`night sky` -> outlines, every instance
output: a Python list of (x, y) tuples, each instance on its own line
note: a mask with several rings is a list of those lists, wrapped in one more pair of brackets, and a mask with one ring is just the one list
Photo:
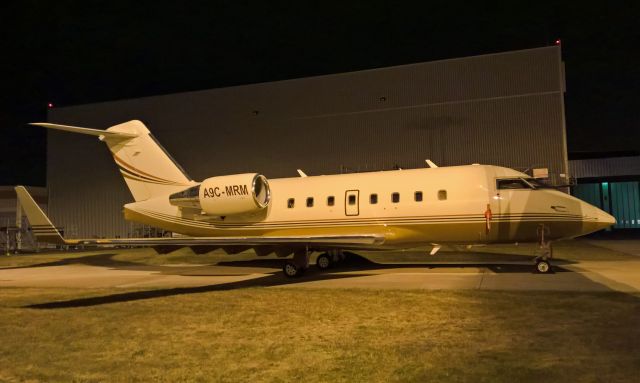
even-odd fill
[(640, 2), (602, 2), (594, 6), (584, 1), (549, 3), (537, 1), (527, 5), (512, 1), (468, 4), (453, 1), (411, 2), (382, 2), (372, 1), (334, 3), (254, 1), (203, 2), (29, 1), (2, 2), (0, 6), (2, 96), (0, 110), (0, 185), (25, 184), (44, 186), (46, 149), (44, 129), (23, 127), (28, 122), (46, 120), (47, 103), (63, 106), (326, 74), (551, 45), (561, 38), (567, 77), (566, 103), (569, 152), (618, 151), (640, 151)]

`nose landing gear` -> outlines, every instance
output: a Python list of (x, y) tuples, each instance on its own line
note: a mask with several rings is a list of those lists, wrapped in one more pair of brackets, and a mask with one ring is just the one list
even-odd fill
[(536, 256), (534, 260), (535, 264), (535, 272), (542, 274), (552, 273), (552, 269), (551, 260), (553, 256), (553, 250), (552, 246), (551, 241), (545, 239), (545, 236), (549, 235), (550, 231), (549, 227), (543, 224), (539, 224), (537, 231), (540, 255)]

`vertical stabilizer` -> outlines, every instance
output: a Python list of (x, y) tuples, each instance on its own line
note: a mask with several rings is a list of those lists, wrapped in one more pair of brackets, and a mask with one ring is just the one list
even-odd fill
[(142, 201), (153, 197), (170, 194), (184, 189), (193, 183), (183, 170), (173, 159), (149, 131), (141, 121), (133, 120), (128, 122), (108, 128), (107, 132), (131, 134), (135, 134), (136, 138), (122, 139), (116, 137), (104, 136), (100, 138), (107, 144), (122, 175), (136, 201)]
[(142, 122), (137, 120), (133, 120), (102, 130), (47, 123), (36, 123), (30, 124), (53, 129), (96, 136), (108, 146), (121, 173), (135, 200), (142, 201), (155, 197), (171, 194), (184, 189), (194, 183), (153, 136)]

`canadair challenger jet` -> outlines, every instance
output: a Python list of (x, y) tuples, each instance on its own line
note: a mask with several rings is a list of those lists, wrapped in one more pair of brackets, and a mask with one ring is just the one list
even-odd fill
[(433, 246), (432, 255), (444, 244), (474, 244), (539, 242), (543, 251), (536, 259), (536, 271), (543, 273), (550, 271), (551, 240), (577, 237), (605, 228), (615, 223), (614, 217), (593, 206), (544, 184), (523, 173), (503, 167), (480, 165), (437, 167), (429, 161), (430, 168), (319, 176), (308, 176), (299, 170), (300, 177), (268, 180), (258, 173), (237, 174), (211, 177), (199, 182), (190, 179), (140, 121), (134, 120), (102, 130), (46, 123), (31, 124), (48, 128), (96, 136), (107, 145), (135, 201), (124, 206), (125, 219), (161, 228), (182, 235), (168, 238), (98, 239), (64, 239), (23, 187), (15, 188), (38, 241), (70, 245), (86, 244), (99, 245), (127, 244), (132, 245), (160, 245), (220, 247), (226, 250), (253, 248), (259, 256), (274, 253), (284, 257), (293, 253), (293, 258), (286, 262), (283, 269), (286, 276), (298, 276), (308, 267), (310, 252), (322, 252), (317, 261), (318, 268), (326, 268), (341, 258), (343, 250), (377, 250)]

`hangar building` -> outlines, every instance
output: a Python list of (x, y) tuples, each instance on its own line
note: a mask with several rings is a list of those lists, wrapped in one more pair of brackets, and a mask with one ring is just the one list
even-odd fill
[[(560, 45), (539, 48), (297, 79), (50, 109), (49, 122), (103, 129), (132, 119), (142, 120), (163, 145), (196, 181), (218, 175), (258, 171), (269, 178), (297, 176), (296, 169), (300, 168), (310, 175), (403, 168), (423, 167), (427, 158), (441, 166), (477, 163), (501, 165), (521, 170), (546, 168), (553, 183), (564, 183), (568, 174), (564, 103), (565, 80)], [(133, 200), (106, 147), (93, 137), (55, 131), (48, 133), (47, 174), (50, 216), (56, 225), (63, 228), (69, 237), (132, 236), (134, 225), (123, 220), (122, 205)]]

